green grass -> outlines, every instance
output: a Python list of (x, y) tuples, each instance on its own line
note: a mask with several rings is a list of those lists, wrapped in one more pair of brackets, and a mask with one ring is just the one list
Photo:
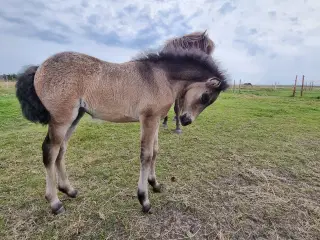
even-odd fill
[[(67, 168), (71, 182), (79, 191), (79, 196), (75, 199), (70, 199), (59, 193), (67, 212), (57, 216), (51, 215), (49, 207), (44, 198), (45, 178), (41, 155), (41, 145), (46, 133), (46, 128), (29, 122), (22, 118), (12, 84), (8, 89), (0, 84), (0, 239), (258, 239), (317, 239), (320, 235), (320, 111), (319, 88), (306, 93), (304, 97), (290, 97), (291, 88), (282, 88), (275, 90), (256, 88), (249, 90), (242, 90), (241, 94), (228, 92), (222, 94), (214, 105), (205, 110), (193, 124), (184, 128), (181, 136), (171, 133), (175, 123), (169, 121), (169, 130), (160, 129), (160, 150), (157, 163), (157, 179), (166, 186), (165, 192), (158, 194), (150, 192), (150, 199), (153, 206), (153, 214), (143, 215), (136, 197), (137, 182), (139, 177), (139, 124), (116, 124), (95, 122), (87, 116), (83, 119), (70, 141), (67, 156)], [(169, 115), (171, 120), (173, 116), (172, 110)]]

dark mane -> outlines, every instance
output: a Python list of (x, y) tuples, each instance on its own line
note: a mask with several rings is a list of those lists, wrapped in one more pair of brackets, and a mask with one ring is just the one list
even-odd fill
[(170, 49), (166, 51), (154, 52), (148, 52), (142, 53), (138, 56), (132, 60), (136, 62), (141, 62), (147, 65), (151, 63), (156, 64), (162, 68), (165, 69), (168, 74), (169, 79), (174, 80), (179, 79), (189, 81), (197, 82), (205, 81), (212, 77), (217, 77), (221, 82), (219, 90), (226, 90), (228, 87), (226, 72), (222, 70), (214, 60), (213, 57), (198, 49), (190, 49), (177, 48), (173, 49)]
[(189, 49), (199, 49), (207, 54), (212, 54), (215, 48), (215, 45), (213, 41), (209, 38), (207, 33), (206, 32), (195, 32), (188, 34), (183, 35), (182, 37), (178, 37), (167, 40), (165, 44), (164, 45), (163, 50), (166, 51), (178, 48)]

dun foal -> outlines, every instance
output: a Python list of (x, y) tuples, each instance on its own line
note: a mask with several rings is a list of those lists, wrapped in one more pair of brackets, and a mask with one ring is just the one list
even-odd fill
[(67, 147), (67, 143), (82, 116), (87, 113), (96, 118), (107, 121), (120, 123), (131, 122), (140, 122), (141, 129), (140, 140), (141, 147), (140, 154), (141, 165), (137, 196), (144, 212), (148, 212), (151, 207), (148, 196), (148, 182), (155, 192), (160, 192), (161, 187), (156, 178), (155, 166), (158, 149), (158, 131), (161, 118), (165, 117), (177, 97), (181, 100), (181, 112), (180, 121), (183, 126), (191, 124), (202, 111), (217, 99), (221, 91), (225, 90), (228, 86), (225, 76), (210, 56), (201, 51), (176, 48), (156, 54), (151, 52), (145, 56), (136, 58), (132, 61), (119, 64), (107, 62), (84, 54), (72, 52), (64, 52), (53, 55), (40, 65), (31, 67), (19, 76), (16, 86), (16, 95), (20, 103), (24, 117), (31, 121), (48, 125), (48, 132), (42, 145), (43, 161), (46, 171), (46, 191), (45, 196), (51, 207), (52, 212), (56, 214), (64, 212), (64, 207), (57, 194), (56, 181), (56, 171), (57, 173), (58, 190), (73, 198), (77, 196), (77, 191), (70, 183), (67, 176), (64, 157)]
[[(167, 40), (163, 48), (163, 51), (169, 51), (176, 48), (189, 49), (198, 49), (204, 52), (209, 55), (211, 55), (215, 49), (215, 45), (213, 41), (209, 38), (205, 30), (204, 32), (195, 32), (178, 37)], [(179, 97), (175, 100), (175, 102), (174, 107), (176, 127), (175, 132), (179, 134), (183, 132), (182, 131), (180, 127), (180, 123), (179, 118), (180, 114)], [(167, 129), (168, 116), (167, 115), (164, 119), (163, 123), (163, 127)]]

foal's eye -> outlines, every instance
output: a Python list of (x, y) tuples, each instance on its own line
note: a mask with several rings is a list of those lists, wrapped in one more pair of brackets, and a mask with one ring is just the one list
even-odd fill
[(203, 95), (202, 93), (201, 99), (200, 99), (202, 104), (207, 104), (208, 103), (210, 99), (209, 94), (205, 93)]

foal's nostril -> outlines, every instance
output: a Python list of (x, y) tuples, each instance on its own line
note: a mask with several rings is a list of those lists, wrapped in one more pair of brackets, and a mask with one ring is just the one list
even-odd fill
[(188, 125), (192, 123), (192, 120), (189, 118), (191, 117), (189, 117), (185, 114), (181, 116), (180, 119), (181, 124), (184, 126)]

